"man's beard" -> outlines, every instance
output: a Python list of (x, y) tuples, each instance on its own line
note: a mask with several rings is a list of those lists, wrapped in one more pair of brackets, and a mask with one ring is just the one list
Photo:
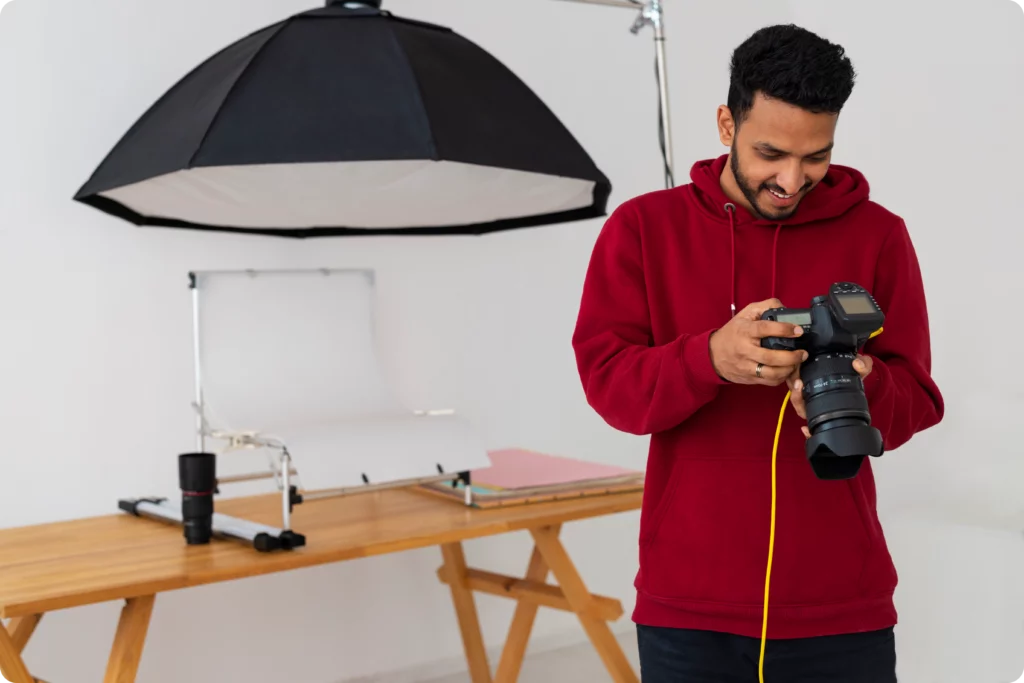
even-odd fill
[[(753, 188), (740, 169), (738, 157), (734, 141), (731, 149), (730, 162), (731, 170), (739, 188), (757, 216), (765, 220), (784, 220), (789, 218), (799, 209), (799, 202), (788, 209), (780, 209), (775, 213), (767, 214), (758, 206), (758, 189)], [(762, 184), (760, 189), (766, 190), (773, 189), (778, 192), (782, 193), (781, 188)], [(808, 186), (804, 186), (799, 192), (806, 190)]]

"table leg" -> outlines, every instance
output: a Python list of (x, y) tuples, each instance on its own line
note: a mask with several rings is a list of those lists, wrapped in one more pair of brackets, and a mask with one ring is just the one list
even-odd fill
[[(518, 680), (532, 630), (539, 607), (538, 603), (519, 600), (517, 604), (494, 679), (495, 683), (514, 683)], [(549, 569), (539, 548), (535, 545), (525, 576), (525, 580), (538, 583), (546, 582)], [(551, 533), (556, 536), (560, 533), (561, 524), (551, 527)]]
[(18, 652), (23, 652), (35, 630), (42, 618), (42, 614), (33, 615), (13, 618), (8, 625), (7, 629)]
[(570, 557), (559, 540), (557, 535), (550, 527), (530, 530), (535, 543), (554, 576), (615, 683), (638, 683), (637, 677), (614, 635), (606, 622), (592, 615), (593, 597), (589, 592)]
[(10, 627), (0, 626), (0, 672), (4, 678), (12, 683), (35, 683), (35, 679), (31, 675), (21, 656), (24, 643), (19, 645), (16, 635), (18, 624), (13, 622)]
[(135, 681), (156, 596), (150, 595), (128, 599), (122, 609), (113, 645), (109, 657), (104, 683), (134, 683)]
[(490, 668), (483, 639), (474, 597), (472, 591), (468, 585), (467, 570), (463, 548), (460, 542), (441, 545), (444, 562), (443, 571), (447, 577), (460, 629), (472, 683), (491, 683)]

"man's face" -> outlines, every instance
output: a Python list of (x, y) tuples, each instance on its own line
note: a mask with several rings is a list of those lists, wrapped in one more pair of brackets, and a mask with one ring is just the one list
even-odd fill
[(737, 129), (727, 106), (719, 108), (719, 129), (722, 142), (730, 147), (730, 161), (722, 180), (728, 189), (738, 190), (746, 200), (747, 208), (760, 217), (770, 220), (782, 220), (792, 216), (807, 193), (820, 182), (828, 170), (837, 118), (835, 114), (815, 114), (780, 101), (768, 99), (758, 94), (747, 117)]

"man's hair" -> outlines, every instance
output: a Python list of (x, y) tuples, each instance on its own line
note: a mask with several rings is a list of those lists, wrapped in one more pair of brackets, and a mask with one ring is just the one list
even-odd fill
[(731, 76), (727, 104), (738, 127), (751, 109), (756, 93), (791, 104), (812, 112), (838, 114), (852, 93), (856, 75), (853, 67), (843, 48), (803, 28), (791, 24), (765, 27), (752, 35), (733, 51), (730, 67)]

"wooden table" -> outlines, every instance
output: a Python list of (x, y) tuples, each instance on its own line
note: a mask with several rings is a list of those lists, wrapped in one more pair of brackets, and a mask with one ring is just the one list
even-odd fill
[[(557, 535), (565, 522), (639, 509), (642, 491), (486, 510), (473, 509), (408, 488), (306, 502), (294, 510), (292, 527), (307, 537), (307, 546), (288, 552), (259, 553), (239, 541), (215, 540), (208, 546), (185, 546), (180, 527), (122, 513), (71, 521), (0, 530), (0, 619), (10, 619), (5, 628), (0, 623), (0, 672), (13, 683), (37, 683), (20, 655), (44, 613), (109, 601), (124, 601), (103, 683), (135, 682), (156, 594), (163, 592), (436, 545), (443, 561), (437, 575), (450, 589), (472, 681), (511, 683), (517, 679), (538, 606), (574, 612), (615, 683), (639, 681), (607, 624), (624, 614), (619, 600), (591, 595)], [(515, 578), (466, 567), (462, 541), (528, 529), (535, 544), (524, 578)], [(517, 605), (501, 658), (493, 675), (486, 655), (474, 600), (474, 591), (512, 598)], [(217, 511), (270, 525), (280, 525), (280, 496), (272, 495), (219, 500)], [(558, 585), (545, 582), (550, 570)]]

